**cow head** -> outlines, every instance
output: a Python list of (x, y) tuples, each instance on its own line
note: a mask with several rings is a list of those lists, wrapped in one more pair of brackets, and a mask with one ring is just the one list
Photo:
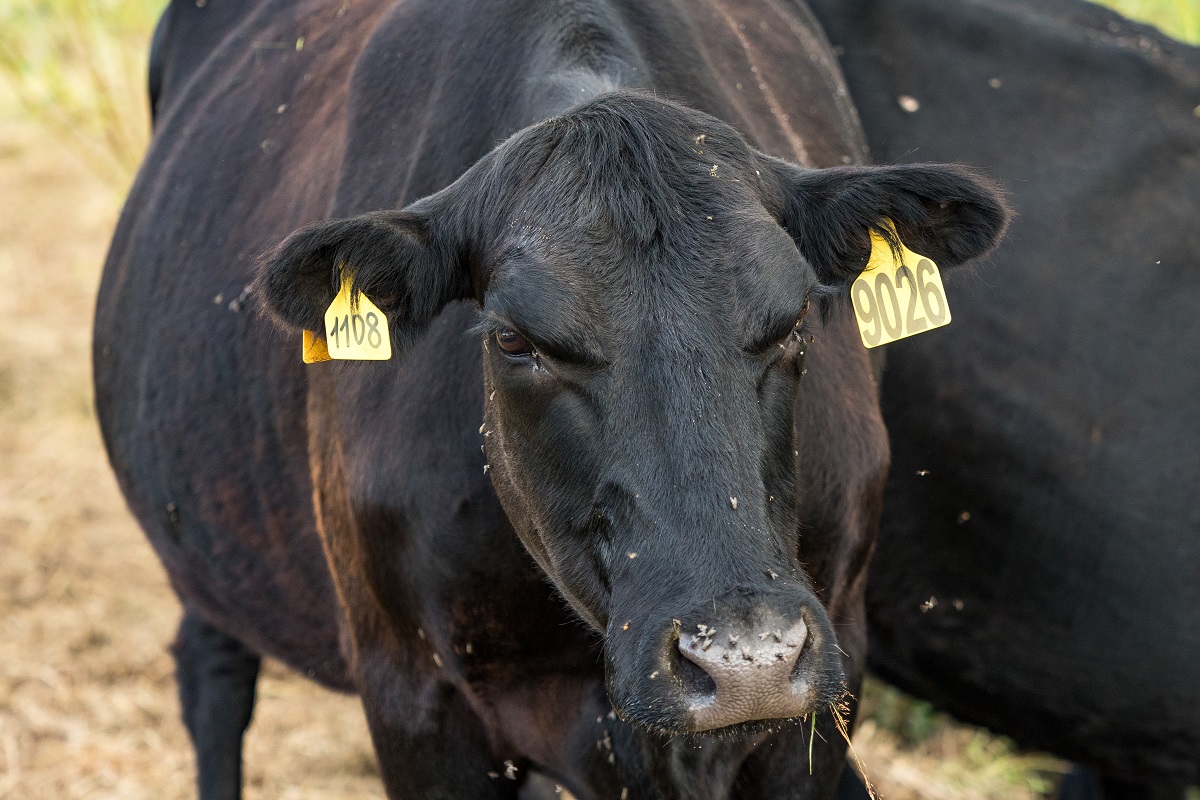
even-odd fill
[(581, 617), (604, 634), (609, 696), (630, 721), (662, 731), (699, 731), (804, 715), (841, 694), (842, 673), (833, 628), (798, 559), (797, 466), (810, 448), (795, 436), (796, 401), (808, 325), (818, 314), (843, 313), (847, 286), (864, 267), (870, 232), (891, 218), (903, 241), (948, 268), (990, 249), (1005, 225), (1005, 211), (990, 189), (960, 167), (926, 166), (806, 170), (753, 151), (733, 129), (708, 115), (637, 93), (608, 94), (514, 135), (443, 191), (407, 208), (313, 225), (294, 233), (271, 258), (262, 277), (267, 304), (285, 324), (317, 330), (345, 270), (355, 285), (388, 313), (398, 351), (450, 300), (472, 298), (479, 305), (486, 393), (484, 436), (494, 489), (526, 547)]

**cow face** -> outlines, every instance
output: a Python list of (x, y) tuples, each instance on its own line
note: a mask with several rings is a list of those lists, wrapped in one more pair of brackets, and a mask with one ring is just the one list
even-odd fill
[(316, 330), (345, 268), (355, 285), (389, 313), (399, 349), (450, 299), (475, 298), (480, 308), (486, 398), (483, 432), (491, 476), (499, 498), (528, 550), (582, 618), (604, 634), (609, 695), (620, 713), (642, 726), (670, 732), (708, 730), (806, 714), (841, 694), (842, 674), (832, 627), (798, 560), (797, 464), (809, 448), (795, 437), (796, 396), (814, 312), (839, 313), (845, 286), (861, 271), (869, 251), (868, 231), (891, 218), (904, 241), (949, 267), (987, 250), (1004, 228), (1004, 209), (988, 189), (961, 169), (935, 166), (804, 170), (754, 152), (732, 129), (711, 117), (645, 96), (626, 93), (603, 97), (515, 135), (444, 191), (406, 209), (310, 226), (284, 242), (263, 273), (266, 302), (284, 322)]

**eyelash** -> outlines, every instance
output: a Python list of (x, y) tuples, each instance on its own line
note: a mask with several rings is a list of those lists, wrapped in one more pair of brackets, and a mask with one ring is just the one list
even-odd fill
[[(538, 359), (537, 350), (525, 336), (510, 328), (502, 328), (492, 337), (503, 352), (507, 355), (514, 358), (523, 358), (527, 356)], [(510, 349), (506, 347), (503, 338), (514, 337), (517, 341), (509, 343), (516, 345), (516, 349)]]
[[(468, 332), (471, 334), (483, 337), (485, 350), (493, 341), (505, 356), (515, 361), (532, 360), (540, 369), (541, 359), (537, 347), (522, 334), (511, 326), (501, 321), (486, 316)], [(529, 345), (529, 351), (521, 353), (508, 353), (499, 342), (499, 335), (510, 331), (525, 340)]]
[[(483, 337), (486, 343), (494, 340), (500, 349), (507, 357), (514, 359), (532, 358), (536, 362), (540, 359), (536, 346), (517, 330), (497, 320), (485, 317), (470, 332)], [(782, 340), (777, 340), (773, 343), (786, 352), (793, 343), (804, 344), (800, 330), (804, 319), (810, 310), (812, 299), (810, 294), (805, 300), (793, 326)], [(502, 336), (511, 335), (523, 342), (526, 349), (510, 350), (500, 341)], [(769, 345), (760, 352), (770, 352), (774, 349)]]

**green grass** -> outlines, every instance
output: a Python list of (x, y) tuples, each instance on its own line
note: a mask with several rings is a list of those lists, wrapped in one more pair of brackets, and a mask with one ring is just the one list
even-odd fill
[(1165, 33), (1181, 40), (1195, 44), (1200, 44), (1200, 0), (1097, 0), (1101, 5), (1105, 5), (1130, 18), (1156, 26)]
[[(1008, 738), (956, 722), (927, 703), (907, 695), (877, 679), (868, 677), (864, 685), (860, 713), (867, 744), (879, 752), (891, 754), (892, 760), (902, 771), (909, 765), (921, 771), (930, 793), (936, 796), (958, 796), (995, 799), (1052, 797), (1067, 764), (1046, 754), (1023, 751)], [(876, 780), (886, 781), (886, 774), (876, 774)]]

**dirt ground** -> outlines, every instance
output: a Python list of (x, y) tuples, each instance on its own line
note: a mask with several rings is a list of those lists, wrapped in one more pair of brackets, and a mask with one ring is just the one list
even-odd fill
[[(179, 720), (169, 649), (180, 609), (156, 560), (124, 506), (104, 454), (92, 408), (89, 341), (94, 298), (107, 241), (119, 210), (120, 193), (91, 175), (72, 154), (0, 97), (0, 308), (0, 656), (0, 800), (73, 800), (77, 798), (169, 799), (193, 797), (191, 747)], [(270, 663), (259, 684), (259, 703), (246, 745), (246, 798), (382, 798), (377, 769), (357, 699), (330, 693)], [(1027, 779), (1002, 773), (1030, 766), (996, 741), (969, 728), (946, 727), (916, 750), (900, 746), (894, 736), (867, 723), (855, 738), (869, 772), (886, 800), (1019, 800), (1038, 797)]]
[[(0, 512), (0, 799), (85, 798), (165, 799), (193, 797), (191, 748), (179, 718), (169, 648), (180, 609), (156, 560), (124, 506), (104, 454), (92, 408), (89, 343), (94, 297), (107, 242), (120, 205), (112, 188), (94, 178), (62, 146), (10, 111), (0, 114), (0, 314)], [(246, 746), (247, 798), (383, 798), (358, 700), (333, 694), (270, 664), (259, 685), (259, 704)]]

